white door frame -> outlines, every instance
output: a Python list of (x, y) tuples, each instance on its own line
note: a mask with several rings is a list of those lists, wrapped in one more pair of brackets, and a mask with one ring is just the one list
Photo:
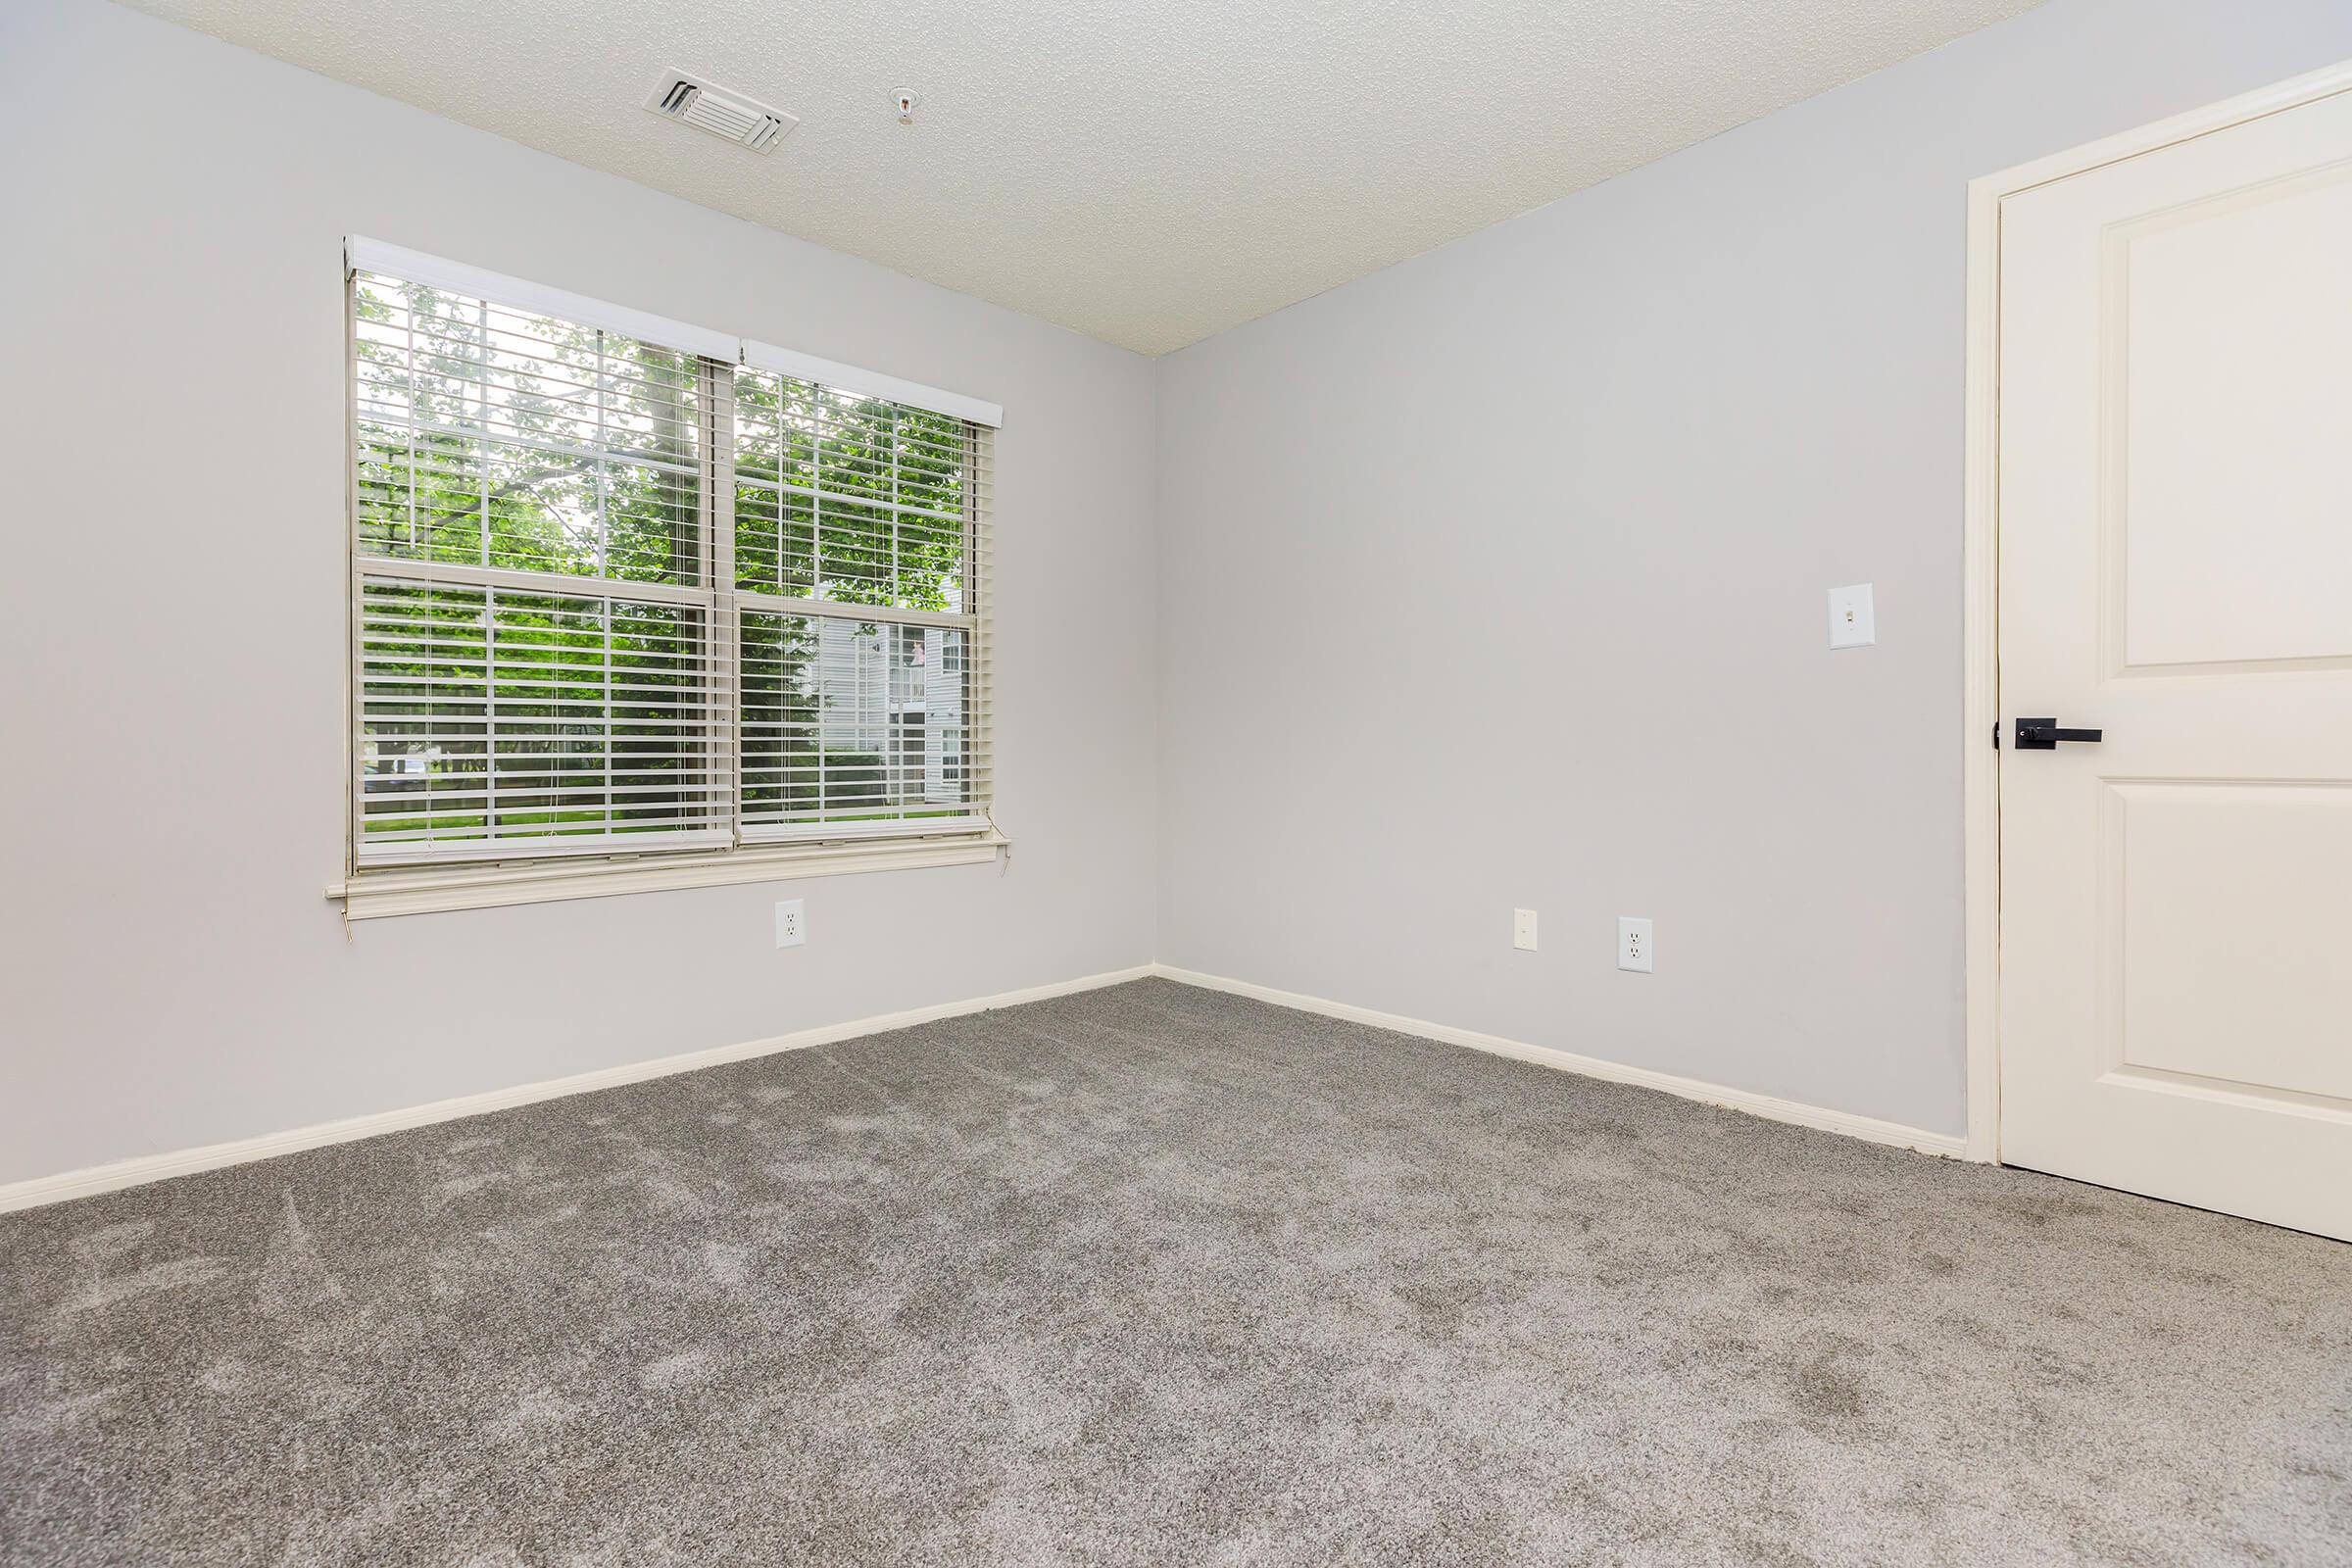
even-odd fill
[(1998, 444), (2000, 214), (2003, 198), (2115, 162), (2352, 90), (2352, 60), (2324, 70), (1972, 181), (1968, 193), (1967, 330), (1964, 500), (1964, 840), (1966, 958), (1967, 1158), (1990, 1162), (1999, 1160), (2000, 1095), (1999, 988), (2000, 900), (1998, 757), (1992, 738), (2000, 717), (1998, 672)]

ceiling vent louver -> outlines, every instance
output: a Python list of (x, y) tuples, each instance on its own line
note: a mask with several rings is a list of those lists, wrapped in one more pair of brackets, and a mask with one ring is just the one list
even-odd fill
[(673, 72), (662, 76), (645, 102), (648, 111), (757, 152), (767, 153), (798, 123), (795, 118), (695, 76)]

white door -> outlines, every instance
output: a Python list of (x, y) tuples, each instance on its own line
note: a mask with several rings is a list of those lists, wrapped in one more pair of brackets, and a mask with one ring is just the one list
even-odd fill
[[(2002, 201), (1998, 447), (2002, 1157), (2007, 1162), (2352, 1240), (2352, 94), (2337, 94), (2057, 180)], [(2102, 740), (2019, 749), (2020, 717), (2104, 732)]]

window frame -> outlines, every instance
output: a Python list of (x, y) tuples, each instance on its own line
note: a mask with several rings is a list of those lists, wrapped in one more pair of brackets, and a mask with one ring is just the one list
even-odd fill
[[(994, 431), (1003, 423), (1000, 406), (355, 236), (343, 254), (346, 657), (343, 728), (344, 879), (325, 890), (349, 919), (779, 879), (995, 860), (1007, 842), (994, 821), (989, 643), (994, 609), (989, 557)], [(706, 609), (705, 664), (710, 711), (709, 813), (724, 823), (727, 844), (614, 849), (608, 835), (577, 851), (542, 840), (481, 841), (478, 856), (458, 846), (394, 861), (361, 859), (367, 581), (387, 575), (474, 587), (500, 570), (419, 561), (386, 572), (386, 558), (362, 553), (358, 277), (364, 271), (633, 339), (694, 359), (700, 410), (701, 495), (697, 507), (706, 583), (663, 598), (691, 598)], [(736, 382), (748, 369), (957, 420), (963, 431), (961, 611), (955, 613), (749, 591), (737, 583)], [(809, 823), (805, 831), (767, 827), (746, 836), (743, 617), (746, 612), (879, 624), (893, 637), (898, 626), (954, 626), (965, 634), (960, 709), (963, 808), (956, 815)], [(566, 591), (584, 599), (627, 600), (638, 583), (581, 575)]]

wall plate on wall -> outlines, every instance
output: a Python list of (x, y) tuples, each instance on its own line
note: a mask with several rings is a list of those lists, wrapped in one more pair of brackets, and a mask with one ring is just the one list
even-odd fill
[(1829, 590), (1830, 647), (1834, 650), (1875, 644), (1875, 615), (1872, 584), (1862, 583)]

